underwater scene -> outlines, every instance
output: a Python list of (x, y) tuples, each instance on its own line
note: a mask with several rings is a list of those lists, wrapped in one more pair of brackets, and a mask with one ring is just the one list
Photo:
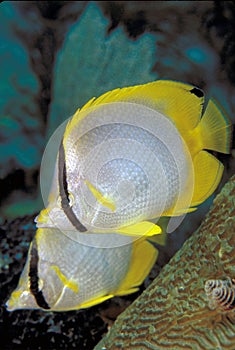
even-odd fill
[(235, 349), (235, 147), (234, 136), (235, 108), (235, 2), (229, 1), (2, 1), (0, 7), (0, 236), (0, 349), (33, 350), (61, 349), (98, 350), (128, 349), (211, 350)]

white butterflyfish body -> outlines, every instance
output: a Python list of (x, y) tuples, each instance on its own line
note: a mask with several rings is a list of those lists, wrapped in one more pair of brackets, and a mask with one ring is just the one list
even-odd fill
[[(158, 254), (157, 246), (165, 244), (166, 233), (174, 230), (184, 215), (194, 210), (214, 192), (220, 181), (223, 171), (223, 164), (207, 150), (229, 153), (232, 127), (229, 120), (215, 101), (210, 99), (205, 109), (203, 91), (191, 85), (172, 81), (161, 80), (147, 84), (119, 89), (108, 92), (97, 99), (93, 98), (71, 118), (65, 129), (61, 127), (55, 133), (47, 145), (42, 162), (41, 179), (42, 194), (46, 205), (36, 218), (37, 230), (29, 250), (27, 261), (16, 289), (11, 295), (7, 303), (8, 310), (25, 309), (41, 309), (45, 311), (63, 311), (85, 308), (97, 304), (114, 296), (134, 293), (147, 276), (155, 262)], [(170, 217), (167, 229), (163, 231), (157, 223), (160, 217)], [(44, 189), (44, 185), (53, 180), (50, 191)], [(54, 176), (50, 175), (49, 163), (53, 163)]]
[[(26, 264), (20, 278), (18, 286), (7, 303), (8, 310), (13, 311), (17, 309), (42, 309), (46, 311), (65, 311), (90, 307), (114, 296), (128, 294), (135, 292), (149, 272), (157, 258), (157, 251), (151, 244), (144, 240), (140, 240), (133, 242), (131, 237), (111, 233), (102, 235), (96, 234), (86, 235), (80, 234), (81, 243), (76, 242), (57, 229), (47, 228), (38, 230), (30, 247)], [(88, 239), (93, 241), (95, 247), (86, 244)], [(119, 242), (119, 247), (113, 247), (112, 241)]]
[(126, 234), (128, 226), (128, 234), (139, 236), (138, 223), (145, 222), (145, 230), (142, 235), (158, 234), (162, 231), (157, 225), (147, 224), (151, 220), (165, 216), (177, 217), (193, 210), (213, 193), (222, 176), (223, 166), (214, 156), (208, 153), (206, 149), (228, 153), (231, 134), (231, 123), (221, 112), (214, 101), (210, 100), (203, 116), (202, 111), (204, 96), (202, 90), (190, 85), (177, 82), (163, 80), (143, 85), (114, 90), (88, 102), (83, 108), (77, 111), (67, 125), (58, 153), (52, 189), (47, 207), (39, 216), (37, 222), (38, 227), (56, 227), (67, 232), (76, 229), (83, 232), (107, 232), (114, 231)]

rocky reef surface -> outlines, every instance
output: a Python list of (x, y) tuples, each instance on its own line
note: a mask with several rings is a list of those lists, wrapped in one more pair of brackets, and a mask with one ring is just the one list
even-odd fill
[(235, 176), (233, 176), (216, 198), (211, 209), (199, 228), (185, 243), (182, 247), (162, 270), (154, 281), (131, 306), (120, 315), (108, 334), (95, 348), (97, 350), (112, 349), (188, 349), (197, 350), (228, 349), (233, 350), (235, 342), (235, 294), (231, 295), (231, 309), (226, 310), (219, 307), (211, 308), (205, 289), (205, 283), (209, 280), (232, 280), (235, 276)]

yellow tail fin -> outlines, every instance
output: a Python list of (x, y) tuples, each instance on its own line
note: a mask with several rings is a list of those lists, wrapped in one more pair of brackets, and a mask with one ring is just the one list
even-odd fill
[(148, 275), (156, 260), (158, 255), (158, 251), (153, 246), (153, 245), (145, 240), (140, 239), (140, 240), (133, 242), (133, 251), (130, 265), (129, 270), (121, 284), (117, 290), (112, 294), (117, 295), (123, 295), (133, 293), (138, 291), (139, 287), (147, 276)]
[(191, 205), (194, 206), (198, 205), (204, 201), (214, 192), (218, 185), (221, 179), (223, 171), (223, 164), (219, 160), (209, 153), (205, 151), (201, 151), (195, 156), (194, 160), (195, 180), (194, 187), (194, 191)]
[(203, 149), (213, 150), (224, 153), (230, 153), (230, 145), (231, 141), (232, 125), (229, 119), (219, 106), (214, 100), (210, 100), (208, 104), (205, 112), (198, 126), (202, 144)]

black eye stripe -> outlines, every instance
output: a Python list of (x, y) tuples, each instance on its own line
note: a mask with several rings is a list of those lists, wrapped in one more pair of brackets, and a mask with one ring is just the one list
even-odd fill
[(59, 192), (61, 199), (61, 205), (64, 212), (69, 220), (72, 224), (78, 231), (83, 232), (87, 231), (86, 227), (82, 225), (82, 224), (78, 219), (74, 213), (69, 203), (69, 196), (67, 180), (66, 168), (65, 157), (63, 142), (61, 142), (60, 149), (59, 148), (58, 169), (58, 176), (59, 188)]
[(65, 161), (64, 148), (62, 143), (61, 143), (59, 151), (58, 169), (59, 183), (59, 189), (61, 200), (61, 204), (63, 209), (66, 210), (69, 206), (69, 195), (67, 182), (66, 167)]
[(39, 307), (43, 308), (44, 309), (50, 309), (50, 307), (46, 301), (43, 294), (41, 290), (39, 290), (39, 286), (38, 281), (39, 281), (38, 272), (38, 262), (39, 260), (37, 246), (35, 238), (32, 243), (32, 246), (30, 252), (29, 274), (30, 290), (36, 301)]

